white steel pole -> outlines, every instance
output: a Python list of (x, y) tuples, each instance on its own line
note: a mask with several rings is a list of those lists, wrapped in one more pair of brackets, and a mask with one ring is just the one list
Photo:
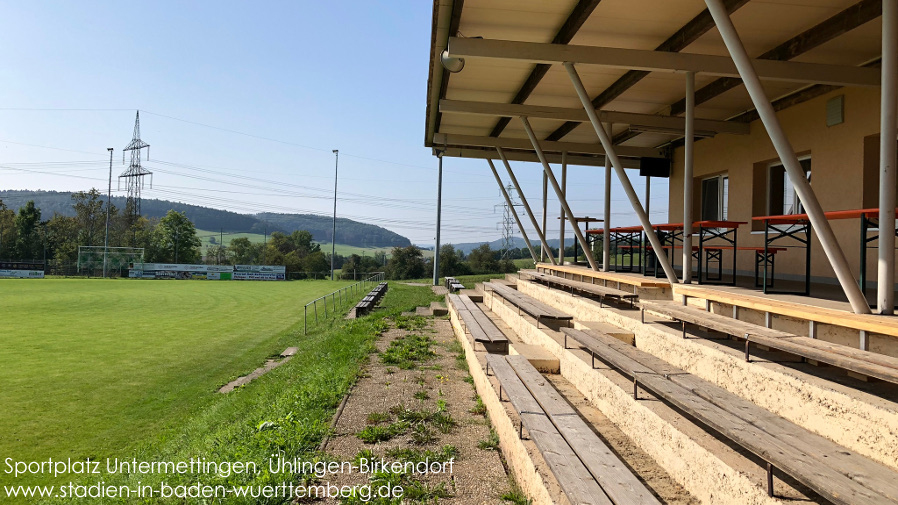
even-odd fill
[(537, 233), (546, 254), (552, 265), (557, 264), (554, 256), (549, 248), (546, 240), (545, 229), (541, 230), (514, 173), (506, 156), (502, 148), (496, 147), (498, 154), (504, 165), (512, 183), (517, 191), (522, 203), (529, 218)]
[[(572, 63), (566, 61), (564, 65), (569, 75), (573, 85), (590, 120), (606, 152), (606, 158), (610, 161), (621, 184), (655, 252), (664, 250), (651, 225), (650, 219), (643, 208), (635, 191), (619, 159), (609, 136), (600, 122), (583, 84)], [(678, 279), (667, 257), (662, 254), (657, 254), (658, 260), (662, 267), (670, 284), (678, 284)]]
[(882, 53), (881, 124), (879, 212), (879, 240), (877, 300), (879, 314), (894, 314), (895, 235), (896, 177), (896, 134), (898, 130), (898, 104), (898, 0), (883, 0)]
[(692, 275), (692, 248), (693, 240), (692, 236), (693, 210), (694, 135), (695, 80), (695, 72), (687, 72), (686, 77), (686, 95), (685, 114), (686, 118), (685, 126), (683, 193), (684, 198), (683, 217), (683, 246), (682, 263), (683, 267), (682, 280), (683, 284), (690, 284)]
[[(548, 178), (554, 189), (561, 203), (563, 210), (571, 224), (575, 235), (581, 246), (584, 250), (588, 261), (593, 270), (598, 271), (599, 269), (595, 260), (582, 233), (577, 225), (574, 215), (567, 202), (563, 192), (548, 163), (529, 122), (525, 116), (520, 117), (528, 136)], [(563, 265), (563, 249), (561, 252), (562, 263)]]
[(538, 257), (527, 235), (522, 223), (508, 194), (504, 186), (492, 160), (486, 159), (489, 165), (504, 198), (512, 214), (525, 242), (527, 247), (530, 252), (534, 262), (538, 262)]
[(733, 60), (764, 126), (767, 131), (785, 169), (819, 239), (822, 247), (855, 313), (862, 314), (870, 314), (870, 309), (866, 300), (850, 270), (847, 260), (832, 230), (796, 156), (792, 146), (785, 134), (750, 59), (726, 9), (720, 0), (705, 0), (709, 10)]
[(434, 263), (433, 278), (433, 286), (439, 286), (439, 258), (440, 240), (441, 218), (441, 202), (443, 171), (443, 152), (439, 151), (437, 154), (438, 158), (438, 185), (437, 206), (436, 229)]
[[(542, 172), (542, 179), (543, 183), (542, 190), (542, 228), (543, 232), (547, 231), (546, 224), (547, 226), (547, 209), (548, 187), (548, 181), (545, 172)], [(547, 246), (543, 244), (541, 254), (541, 261), (545, 261), (546, 253)]]
[(110, 202), (111, 204), (111, 184), (112, 170), (113, 148), (107, 148), (110, 154), (110, 163), (107, 198), (105, 230), (104, 248), (103, 267), (103, 277), (107, 278), (107, 265), (109, 238)]
[[(559, 247), (559, 255), (560, 259), (559, 264), (564, 266), (565, 260), (565, 212), (562, 204), (559, 211), (560, 234)], [(562, 152), (561, 181), (561, 187), (562, 195), (559, 199), (566, 198), (566, 176), (567, 172), (566, 159), (566, 152)]]
[(611, 219), (611, 172), (612, 168), (609, 160), (606, 156), (605, 161), (604, 186), (603, 233), (603, 271), (607, 272), (611, 271), (610, 259), (611, 253), (610, 235)]
[(331, 268), (331, 280), (334, 281), (335, 250), (336, 234), (335, 236), (336, 226), (337, 195), (338, 169), (338, 164), (339, 150), (331, 150), (335, 155), (335, 174), (334, 197), (333, 225), (332, 234), (332, 245)]

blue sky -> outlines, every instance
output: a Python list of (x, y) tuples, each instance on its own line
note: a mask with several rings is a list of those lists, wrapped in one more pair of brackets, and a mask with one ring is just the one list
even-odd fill
[[(141, 137), (152, 146), (146, 167), (154, 172), (152, 189), (146, 189), (143, 197), (173, 200), (248, 213), (268, 211), (332, 214), (334, 149), (340, 149), (338, 215), (384, 226), (422, 245), (434, 242), (437, 161), (423, 145), (425, 99), (432, 4), (419, 0), (384, 2), (234, 2), (190, 2), (0, 1), (0, 138), (0, 189), (105, 190), (109, 167), (107, 147), (115, 147), (113, 176), (123, 171), (121, 150), (131, 139), (135, 110), (141, 109)], [(497, 239), (502, 198), (484, 160), (444, 160), (443, 244)], [(602, 169), (571, 167), (571, 204), (576, 214), (597, 216), (602, 212)], [(533, 164), (515, 164), (526, 195), (535, 206), (541, 194), (540, 168)], [(618, 225), (633, 224), (624, 195), (615, 183), (613, 201)], [(666, 184), (653, 185), (653, 218), (666, 214)], [(557, 219), (550, 218), (549, 236), (557, 236)], [(641, 193), (639, 177), (631, 177)]]

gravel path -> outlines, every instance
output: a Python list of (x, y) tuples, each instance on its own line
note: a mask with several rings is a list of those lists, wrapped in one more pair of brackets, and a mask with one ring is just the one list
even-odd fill
[[(478, 405), (473, 386), (465, 380), (468, 375), (466, 364), (455, 359), (461, 350), (456, 341), (448, 320), (435, 318), (417, 318), (427, 323), (424, 328), (413, 330), (390, 329), (377, 343), (378, 351), (383, 352), (392, 341), (409, 334), (426, 335), (434, 341), (430, 348), (438, 355), (408, 371), (382, 363), (380, 355), (373, 355), (352, 392), (336, 425), (334, 435), (327, 443), (325, 451), (339, 461), (351, 460), (362, 450), (369, 449), (389, 462), (397, 460), (386, 456), (388, 450), (404, 448), (437, 451), (447, 445), (453, 446), (457, 452), (451, 472), (425, 476), (412, 476), (431, 490), (443, 484), (452, 496), (438, 499), (440, 504), (491, 504), (502, 503), (500, 496), (511, 488), (501, 458), (496, 451), (478, 448), (479, 442), (490, 438), (489, 421), (482, 415), (471, 412)], [(446, 410), (457, 423), (448, 433), (442, 433), (434, 426), (428, 427), (435, 439), (423, 445), (416, 444), (410, 432), (373, 444), (363, 442), (355, 435), (369, 425), (369, 416), (372, 412), (387, 413), (394, 410), (390, 420), (376, 424), (383, 427), (396, 420), (396, 406), (404, 406), (407, 410), (436, 412), (444, 402)], [(367, 482), (367, 476), (356, 474), (338, 474), (329, 480), (334, 486), (359, 485)]]

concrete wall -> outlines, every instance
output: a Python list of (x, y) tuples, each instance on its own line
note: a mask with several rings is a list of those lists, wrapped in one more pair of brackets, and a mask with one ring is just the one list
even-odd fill
[[(797, 154), (812, 156), (812, 186), (825, 211), (859, 209), (871, 204), (870, 195), (878, 192), (878, 181), (874, 170), (878, 164), (878, 141), (868, 138), (879, 134), (879, 89), (843, 88), (777, 113), (782, 125)], [(755, 233), (750, 218), (767, 214), (766, 201), (766, 166), (779, 159), (761, 122), (757, 120), (751, 124), (751, 135), (723, 135), (695, 142), (694, 214), (697, 221), (700, 217), (701, 180), (711, 175), (727, 173), (729, 177), (728, 220), (749, 222), (739, 228), (739, 245), (763, 247), (763, 234), (755, 224)], [(830, 221), (855, 276), (859, 273), (859, 219)], [(675, 150), (673, 169), (669, 187), (670, 197), (669, 222), (681, 222), (683, 215), (683, 148)], [(796, 250), (778, 254), (776, 261), (776, 275), (804, 276), (804, 253)], [(812, 275), (819, 281), (834, 282), (834, 275), (815, 235), (812, 242)], [(826, 127), (826, 101), (844, 94), (844, 123), (830, 127)], [(753, 275), (754, 266), (751, 251), (741, 251), (737, 269)], [(867, 259), (868, 278), (876, 278), (875, 241)], [(865, 175), (865, 138), (867, 138), (867, 170)], [(731, 264), (729, 260), (724, 261), (725, 268)]]

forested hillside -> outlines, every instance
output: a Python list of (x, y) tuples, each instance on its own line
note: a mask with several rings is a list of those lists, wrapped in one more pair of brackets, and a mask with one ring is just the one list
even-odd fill
[[(182, 212), (191, 220), (198, 229), (229, 232), (270, 233), (277, 231), (289, 234), (296, 230), (306, 230), (312, 233), (313, 240), (321, 242), (331, 242), (332, 218), (324, 216), (297, 214), (273, 214), (267, 213), (251, 215), (163, 200), (143, 199), (141, 204), (142, 216), (149, 218), (161, 218), (170, 210)], [(411, 245), (409, 239), (381, 227), (346, 219), (338, 219), (336, 243), (364, 247), (390, 247)], [(55, 213), (66, 216), (74, 216), (71, 193), (67, 192), (19, 190), (0, 191), (0, 199), (6, 206), (15, 211), (32, 199), (41, 210), (44, 219), (49, 219)], [(113, 196), (112, 204), (121, 209), (125, 208), (126, 198)]]

